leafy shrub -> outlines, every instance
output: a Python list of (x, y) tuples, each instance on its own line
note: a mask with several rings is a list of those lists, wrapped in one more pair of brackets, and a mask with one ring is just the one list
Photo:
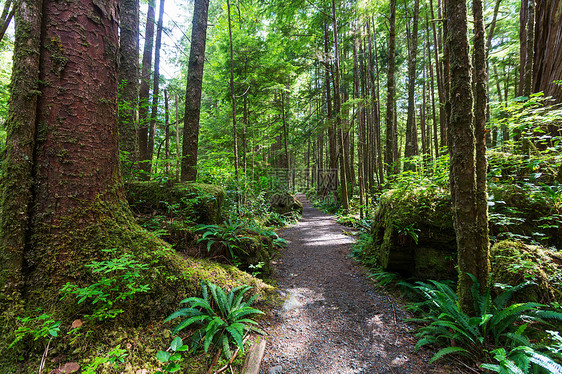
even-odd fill
[(257, 322), (248, 317), (251, 315), (264, 313), (250, 306), (254, 302), (258, 295), (253, 296), (247, 301), (243, 302), (243, 295), (252, 288), (248, 286), (240, 286), (233, 289), (227, 294), (223, 289), (209, 282), (201, 282), (203, 298), (195, 297), (188, 298), (180, 302), (190, 305), (170, 315), (165, 321), (169, 321), (176, 318), (187, 317), (173, 329), (174, 334), (193, 325), (197, 326), (191, 340), (191, 347), (194, 352), (203, 344), (203, 350), (207, 353), (211, 345), (221, 349), (224, 356), (230, 358), (232, 354), (230, 346), (234, 344), (243, 351), (243, 336), (249, 331), (264, 332), (256, 327)]

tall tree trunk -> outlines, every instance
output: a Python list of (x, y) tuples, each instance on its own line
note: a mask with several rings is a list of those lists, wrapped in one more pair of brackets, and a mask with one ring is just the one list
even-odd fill
[(182, 147), (181, 176), (182, 181), (195, 181), (197, 174), (197, 160), (200, 116), (201, 96), (204, 66), (209, 0), (196, 0), (194, 4), (191, 42), (186, 89), (186, 97)]
[(152, 66), (152, 56), (154, 37), (154, 29), (155, 19), (154, 0), (149, 0), (147, 15), (147, 19), (145, 31), (145, 40), (142, 63), (141, 79), (139, 93), (139, 129), (138, 134), (139, 162), (141, 160), (140, 169), (144, 171), (143, 179), (149, 179), (149, 151), (148, 146), (149, 134), (148, 130), (150, 122), (149, 107), (150, 83), (150, 78)]
[(524, 96), (528, 96), (532, 93), (533, 83), (533, 76), (534, 54), (534, 40), (535, 18), (535, 0), (528, 0), (528, 16), (527, 23), (526, 42), (526, 46), (527, 56), (525, 66), (525, 71)]
[(562, 80), (562, 44), (560, 40), (562, 35), (562, 0), (544, 0), (538, 1), (535, 14), (536, 24), (541, 26), (536, 28), (535, 43), (535, 53), (533, 88), (533, 92), (538, 92), (543, 91), (546, 96), (552, 96), (558, 103), (562, 102), (562, 90), (559, 84), (553, 82)]
[[(376, 147), (376, 155), (375, 160), (377, 170), (378, 168), (379, 181), (378, 179), (379, 186), (384, 184), (384, 164), (382, 151), (381, 130), (381, 121), (380, 98), (380, 72), (379, 68), (377, 42), (375, 37), (374, 20), (370, 23), (373, 25), (373, 32), (374, 64), (374, 69), (372, 69), (373, 78), (376, 70), (376, 93), (374, 86), (372, 94), (376, 98), (376, 102), (374, 106), (375, 119), (374, 124), (374, 143)], [(369, 51), (371, 51), (370, 36), (369, 39)], [(373, 63), (373, 59), (370, 54), (369, 60)], [(369, 20), (368, 22), (368, 30), (369, 28)]]
[(230, 59), (230, 87), (232, 112), (233, 132), (233, 144), (235, 173), (236, 191), (236, 207), (238, 215), (240, 211), (240, 200), (238, 184), (239, 182), (239, 167), (238, 148), (237, 129), (236, 106), (236, 97), (234, 87), (234, 62), (233, 41), (232, 34), (231, 13), (230, 0), (227, 0), (228, 24), (229, 35)]
[(478, 241), (474, 256), (477, 266), (484, 266), (476, 275), (482, 291), (487, 285), (490, 265), (489, 260), (488, 212), (487, 177), (488, 164), (486, 156), (486, 134), (488, 89), (487, 88), (488, 77), (487, 70), (487, 56), (485, 42), (484, 9), (483, 0), (473, 0), (474, 36), (473, 46), (474, 56), (474, 125), (476, 156), (476, 193), (477, 233), (476, 237)]
[(0, 16), (0, 41), (2, 40), (9, 25), (15, 13), (16, 6), (18, 0), (15, 3), (11, 0), (6, 0), (2, 13)]
[(170, 128), (169, 119), (169, 105), (168, 94), (167, 90), (164, 90), (165, 110), (165, 165), (165, 169), (166, 175), (170, 175), (170, 161), (169, 138), (170, 136), (169, 131), (169, 126)]
[(126, 154), (127, 163), (122, 165), (122, 174), (127, 179), (131, 178), (134, 164), (138, 158), (138, 147), (136, 119), (136, 114), (139, 95), (139, 6), (139, 0), (119, 0), (120, 18), (120, 38), (119, 61), (119, 79), (120, 83), (119, 88), (119, 149)]
[(160, 62), (160, 57), (163, 23), (165, 0), (160, 0), (159, 9), (159, 16), (157, 25), (155, 46), (154, 61), (153, 84), (152, 102), (149, 133), (148, 152), (148, 172), (150, 176), (153, 159), (153, 154), (154, 148), (156, 127), (158, 114), (159, 94), (160, 68), (159, 70)]
[(338, 131), (338, 137), (340, 152), (340, 173), (342, 208), (344, 211), (349, 209), (349, 200), (347, 186), (347, 179), (346, 150), (344, 145), (343, 132), (343, 126), (341, 117), (342, 113), (341, 102), (341, 92), (340, 59), (338, 41), (338, 35), (335, 0), (332, 0), (331, 2), (334, 51), (334, 107), (336, 123), (336, 127)]
[[(333, 174), (335, 180), (337, 180), (337, 145), (336, 132), (334, 128), (335, 124), (333, 117), (331, 90), (331, 83), (330, 76), (331, 68), (329, 52), (329, 36), (327, 23), (324, 23), (324, 49), (325, 77), (326, 99), (328, 129), (329, 155), (329, 169), (328, 173)], [(337, 195), (337, 190), (333, 192)]]
[(386, 117), (386, 139), (385, 156), (386, 172), (388, 176), (395, 173), (395, 163), (398, 162), (397, 157), (398, 149), (397, 131), (395, 119), (395, 97), (396, 93), (395, 80), (396, 38), (395, 26), (396, 12), (396, 0), (390, 0), (389, 32), (388, 43), (388, 61), (387, 84)]
[(527, 58), (527, 36), (528, 12), (529, 0), (521, 0), (520, 19), (519, 37), (520, 45), (520, 57), (518, 93), (516, 94), (519, 96), (524, 96), (525, 78), (525, 69)]
[(481, 286), (487, 286), (489, 274), (489, 263), (487, 251), (480, 247), (482, 242), (479, 237), (481, 233), (478, 226), (476, 173), (475, 156), (475, 138), (472, 107), (473, 101), (471, 69), (470, 64), (467, 19), (467, 9), (465, 0), (447, 0), (446, 9), (448, 28), (447, 38), (451, 59), (450, 69), (452, 77), (450, 91), (451, 116), (449, 123), (449, 131), (451, 164), (450, 178), (458, 256), (459, 278), (458, 288), (460, 305), (465, 310), (470, 312), (473, 308), (473, 299), (471, 291), (473, 284), (469, 274), (475, 276)]
[[(408, 109), (406, 129), (406, 134), (405, 157), (411, 157), (419, 154), (417, 130), (416, 117), (415, 88), (417, 74), (416, 73), (417, 62), (418, 36), (419, 4), (419, 0), (414, 0), (414, 14), (412, 24), (412, 31), (409, 36), (408, 67)], [(404, 166), (404, 170), (415, 170), (415, 165), (407, 162)]]
[[(29, 160), (33, 160), (36, 137), (36, 116), (38, 99), (41, 93), (38, 88), (41, 40), (37, 37), (41, 34), (43, 0), (21, 0), (20, 7), (15, 16), (15, 37), (13, 62), (17, 69), (13, 69), (8, 117), (6, 123), (6, 141), (1, 176), (2, 208), (0, 218), (0, 312), (0, 332), (4, 336), (8, 336), (7, 327), (3, 320), (10, 317), (11, 312), (19, 316), (24, 283), (22, 270), (29, 222), (29, 211), (33, 202), (32, 188), (33, 184), (33, 165)], [(0, 344), (0, 351), (5, 347)]]
[(427, 42), (428, 63), (428, 67), (430, 74), (430, 86), (432, 109), (433, 136), (435, 159), (439, 158), (439, 145), (438, 126), (436, 114), (435, 95), (434, 73), (433, 69), (431, 53), (430, 49), (429, 30), (429, 23), (426, 17), (427, 34), (426, 38)]
[[(435, 15), (433, 4), (433, 0), (430, 0), (430, 8), (432, 21), (431, 21), (434, 46), (433, 51), (434, 51), (435, 73), (438, 90), (439, 102), (439, 118), (440, 122), (439, 126), (440, 130), (440, 140), (439, 144), (442, 147), (447, 145), (447, 137), (446, 132), (448, 119), (445, 108), (447, 100), (447, 94), (444, 85), (444, 81), (442, 65), (442, 61), (440, 61), (439, 56), (440, 49), (441, 44), (438, 40), (438, 34), (435, 23), (437, 22)], [(439, 153), (439, 146), (435, 146), (437, 154)]]

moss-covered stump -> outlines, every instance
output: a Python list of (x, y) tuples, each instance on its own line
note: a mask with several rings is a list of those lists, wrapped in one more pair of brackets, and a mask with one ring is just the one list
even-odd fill
[(295, 212), (301, 214), (303, 210), (303, 206), (301, 202), (293, 195), (287, 192), (279, 192), (273, 194), (270, 198), (270, 207), (271, 211), (284, 215), (285, 214), (289, 214)]
[(531, 301), (545, 303), (556, 301), (562, 301), (562, 254), (539, 246), (532, 246), (515, 241), (505, 240), (497, 243), (491, 247), (491, 270), (494, 275), (494, 282), (515, 286), (525, 281), (531, 281), (535, 283), (524, 288), (516, 296), (516, 300), (524, 302)]
[(213, 185), (197, 183), (166, 183), (155, 181), (139, 181), (128, 183), (125, 187), (126, 197), (134, 213), (142, 215), (161, 215), (194, 222), (201, 224), (216, 224), (222, 221), (222, 207), (224, 200), (225, 192), (221, 187)]
[(455, 268), (456, 254), (456, 244), (451, 209), (450, 196), (447, 191), (426, 187), (421, 187), (408, 190), (397, 189), (388, 191), (381, 196), (371, 228), (372, 243), (365, 251), (364, 255), (375, 260), (377, 264), (386, 270), (398, 272), (410, 276), (427, 279), (456, 279), (457, 273)]

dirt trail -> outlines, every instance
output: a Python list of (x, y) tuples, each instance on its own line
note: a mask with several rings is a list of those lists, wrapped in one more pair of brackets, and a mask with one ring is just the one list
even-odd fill
[(410, 316), (400, 308), (396, 300), (380, 291), (363, 274), (361, 268), (348, 258), (353, 239), (343, 234), (344, 227), (336, 223), (334, 218), (315, 209), (303, 196), (298, 195), (304, 206), (303, 219), (297, 224), (280, 232), (281, 236), (290, 242), (288, 248), (284, 250), (275, 268), (275, 278), (285, 301), (275, 312), (269, 328), (268, 344), (260, 372), (265, 374), (330, 373), (445, 373), (450, 371), (428, 363), (431, 354), (427, 352), (414, 353), (415, 340), (410, 327), (402, 321)]

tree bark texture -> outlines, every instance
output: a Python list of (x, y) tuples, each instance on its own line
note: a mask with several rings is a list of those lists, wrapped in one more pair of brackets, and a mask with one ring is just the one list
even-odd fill
[(160, 56), (162, 35), (165, 0), (160, 0), (159, 9), (159, 16), (157, 25), (155, 45), (154, 60), (153, 85), (151, 114), (150, 119), (149, 137), (148, 146), (148, 161), (147, 166), (148, 178), (150, 178), (152, 167), (155, 138), (156, 127), (158, 114), (160, 70), (159, 68), (160, 64)]
[(534, 50), (535, 20), (535, 0), (528, 0), (528, 13), (526, 33), (526, 49), (527, 55), (525, 63), (525, 73), (524, 90), (523, 95), (528, 96), (532, 93), (533, 83)]
[(194, 14), (192, 28), (192, 42), (190, 52), (186, 90), (186, 98), (182, 150), (182, 168), (181, 177), (183, 181), (195, 181), (197, 173), (197, 160), (199, 129), (201, 98), (204, 64), (209, 0), (196, 0), (194, 6)]
[(154, 11), (153, 0), (150, 0), (148, 6), (146, 27), (145, 30), (145, 40), (142, 63), (141, 79), (139, 93), (139, 127), (138, 136), (140, 169), (144, 171), (143, 179), (149, 179), (149, 151), (148, 147), (149, 137), (149, 131), (148, 130), (150, 122), (149, 107), (150, 83), (150, 78), (152, 66), (152, 55), (154, 39), (155, 9)]
[(388, 61), (387, 84), (386, 117), (386, 140), (385, 155), (386, 175), (394, 174), (395, 167), (394, 163), (397, 162), (398, 144), (397, 135), (397, 125), (395, 121), (395, 97), (396, 93), (395, 78), (396, 40), (395, 22), (396, 16), (396, 0), (390, 0), (389, 30), (388, 45)]
[(527, 57), (527, 32), (528, 14), (528, 10), (529, 0), (521, 0), (520, 17), (519, 39), (520, 43), (520, 55), (519, 78), (518, 91), (517, 96), (524, 96), (525, 76), (525, 69)]
[(477, 197), (475, 151), (475, 137), (472, 112), (473, 98), (467, 22), (467, 8), (465, 0), (448, 0), (446, 5), (448, 22), (447, 42), (450, 52), (450, 71), (451, 75), (450, 96), (451, 114), (449, 123), (450, 176), (451, 189), (458, 255), (459, 278), (458, 289), (460, 302), (463, 309), (470, 311), (473, 307), (471, 289), (473, 283), (468, 274), (474, 275), (481, 285), (487, 285), (489, 270), (487, 252), (478, 246), (481, 242), (478, 237), (480, 233), (477, 222)]
[[(415, 87), (416, 81), (416, 77), (418, 38), (419, 3), (419, 0), (415, 0), (414, 3), (412, 29), (409, 38), (408, 69), (408, 108), (406, 130), (406, 134), (405, 157), (411, 157), (419, 154), (416, 118)], [(414, 170), (414, 165), (412, 164), (405, 164), (405, 170)]]
[[(541, 26), (536, 27), (535, 44), (534, 81), (534, 92), (542, 91), (548, 96), (552, 96), (558, 103), (562, 102), (562, 60), (562, 0), (543, 0), (537, 2), (536, 13), (536, 24)], [(558, 80), (558, 84), (553, 82)]]
[(120, 151), (125, 152), (127, 163), (122, 165), (122, 173), (125, 178), (131, 178), (133, 167), (138, 158), (138, 147), (136, 119), (137, 106), (139, 94), (139, 0), (119, 0), (120, 18), (120, 38), (119, 61), (119, 145)]
[(11, 94), (9, 105), (9, 113), (6, 123), (7, 137), (2, 165), (2, 200), (0, 240), (0, 310), (7, 313), (13, 307), (16, 311), (20, 306), (23, 288), (23, 276), (22, 271), (29, 221), (29, 210), (32, 205), (33, 169), (33, 162), (36, 132), (36, 116), (38, 99), (41, 94), (38, 86), (41, 42), (37, 36), (41, 34), (42, 14), (42, 0), (22, 0), (15, 18), (14, 68), (12, 73)]

